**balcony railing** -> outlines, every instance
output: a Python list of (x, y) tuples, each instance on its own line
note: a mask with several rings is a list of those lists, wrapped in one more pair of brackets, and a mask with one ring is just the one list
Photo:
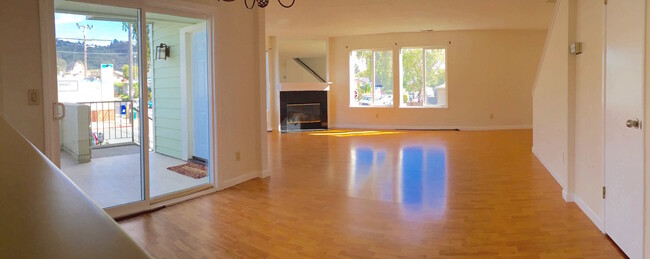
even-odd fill
[[(134, 101), (102, 101), (98, 102), (84, 102), (78, 103), (90, 106), (90, 127), (92, 136), (92, 140), (95, 146), (105, 145), (126, 144), (131, 143), (140, 144), (140, 125), (138, 116), (142, 116), (138, 107), (134, 107)], [(152, 133), (153, 122), (153, 118), (147, 115), (150, 129)], [(153, 137), (150, 133), (150, 149), (153, 149)]]

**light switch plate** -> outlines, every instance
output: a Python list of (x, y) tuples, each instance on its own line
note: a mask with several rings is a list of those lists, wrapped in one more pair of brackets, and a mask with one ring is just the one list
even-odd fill
[(28, 92), (28, 105), (40, 105), (40, 90), (36, 89), (29, 89)]

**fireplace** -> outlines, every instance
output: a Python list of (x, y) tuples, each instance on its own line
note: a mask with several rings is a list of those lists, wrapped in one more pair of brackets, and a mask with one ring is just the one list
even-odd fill
[(328, 129), (327, 110), (327, 91), (282, 91), (280, 94), (280, 99), (281, 131), (285, 132), (307, 130), (324, 129)]

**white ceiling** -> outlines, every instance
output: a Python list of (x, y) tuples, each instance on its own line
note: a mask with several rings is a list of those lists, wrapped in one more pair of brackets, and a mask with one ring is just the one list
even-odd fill
[[(335, 36), (342, 36), (400, 32), (414, 32), (433, 29), (437, 31), (450, 30), (513, 29), (547, 29), (555, 6), (547, 0), (297, 0), (293, 8), (287, 9), (280, 6), (276, 0), (271, 0), (266, 10), (266, 25), (267, 35), (295, 39), (314, 39)], [(287, 5), (292, 0), (280, 0)]]

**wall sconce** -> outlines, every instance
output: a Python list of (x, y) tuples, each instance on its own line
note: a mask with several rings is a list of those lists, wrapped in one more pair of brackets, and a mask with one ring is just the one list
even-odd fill
[(159, 59), (166, 60), (170, 55), (170, 47), (167, 45), (161, 42), (159, 46), (156, 46), (156, 59), (161, 60)]

